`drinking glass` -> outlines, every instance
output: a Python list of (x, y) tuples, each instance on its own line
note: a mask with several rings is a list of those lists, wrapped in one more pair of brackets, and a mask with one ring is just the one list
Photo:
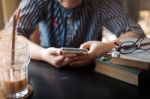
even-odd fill
[(28, 66), (30, 59), (30, 55), (28, 43), (22, 39), (18, 36), (16, 38), (14, 53), (14, 58), (12, 61), (12, 46), (10, 38), (12, 37), (8, 36), (5, 35), (1, 34), (0, 34), (4, 36), (0, 36), (0, 74), (1, 72), (0, 79), (0, 87), (1, 92), (5, 93), (5, 95), (4, 96), (9, 99), (23, 98), (27, 96), (29, 92), (28, 83)]

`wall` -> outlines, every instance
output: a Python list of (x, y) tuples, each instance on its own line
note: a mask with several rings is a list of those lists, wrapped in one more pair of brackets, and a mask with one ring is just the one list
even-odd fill
[(2, 6), (0, 1), (0, 29), (2, 29), (4, 25), (4, 23), (2, 13)]
[(140, 0), (140, 10), (150, 10), (150, 0)]
[(1, 21), (0, 25), (1, 23), (0, 28), (1, 28), (7, 23), (10, 17), (13, 13), (17, 7), (19, 3), (19, 1), (22, 1), (20, 0), (0, 0), (0, 8), (1, 6), (0, 11), (1, 9), (0, 14), (0, 23)]

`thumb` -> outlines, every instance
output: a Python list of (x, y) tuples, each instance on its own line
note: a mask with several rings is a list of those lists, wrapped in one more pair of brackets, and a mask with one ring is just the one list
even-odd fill
[(82, 48), (89, 49), (91, 45), (91, 41), (87, 41), (89, 42), (84, 42), (86, 43), (81, 44), (80, 48)]
[(52, 48), (48, 48), (50, 53), (50, 54), (55, 55), (59, 55), (60, 53), (60, 49), (55, 48), (51, 47)]

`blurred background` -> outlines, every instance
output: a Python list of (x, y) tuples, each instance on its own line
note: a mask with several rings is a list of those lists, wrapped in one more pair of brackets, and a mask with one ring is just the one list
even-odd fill
[(10, 17), (15, 10), (18, 6), (18, 5), (21, 0), (0, 0), (0, 29), (3, 29), (5, 24), (7, 23)]
[[(116, 0), (123, 8), (127, 10), (130, 17), (136, 22), (141, 25), (141, 26), (148, 37), (150, 37), (150, 5), (149, 7), (150, 3), (150, 0)], [(0, 0), (0, 29), (3, 29), (5, 25), (8, 21), (10, 17), (14, 11), (16, 9), (18, 5), (21, 0)], [(104, 29), (104, 34), (106, 34), (107, 35), (105, 39), (108, 40), (114, 37), (110, 34), (109, 36), (109, 31), (106, 29)], [(105, 33), (106, 32), (108, 33)]]

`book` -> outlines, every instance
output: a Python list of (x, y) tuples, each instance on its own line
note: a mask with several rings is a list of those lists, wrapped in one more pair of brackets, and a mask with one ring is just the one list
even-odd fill
[(117, 57), (112, 57), (111, 60), (112, 63), (114, 64), (125, 65), (123, 66), (134, 67), (136, 68), (148, 70), (150, 66), (150, 63), (137, 61), (128, 59), (125, 59)]
[[(118, 56), (123, 59), (125, 59), (137, 61), (143, 62), (150, 63), (150, 38), (142, 38), (144, 39), (140, 38), (142, 39), (140, 40), (135, 44), (138, 46), (140, 46), (136, 48), (135, 51), (131, 52), (133, 53), (123, 54), (119, 53), (119, 55)], [(137, 38), (126, 38), (121, 41), (125, 42), (132, 43), (137, 41)], [(148, 50), (143, 50), (146, 49)]]
[(113, 64), (110, 59), (104, 60), (102, 59), (104, 58), (97, 58), (96, 61), (95, 73), (96, 72), (110, 77), (121, 81), (132, 85), (143, 87), (147, 87), (148, 86), (149, 88), (150, 84), (150, 71), (148, 70), (144, 70), (136, 68), (124, 66), (122, 65)]
[(143, 62), (150, 63), (150, 50), (145, 50), (147, 51), (142, 51), (137, 53), (135, 52), (136, 53), (124, 54), (120, 54), (119, 56), (120, 58), (132, 60), (137, 61)]

